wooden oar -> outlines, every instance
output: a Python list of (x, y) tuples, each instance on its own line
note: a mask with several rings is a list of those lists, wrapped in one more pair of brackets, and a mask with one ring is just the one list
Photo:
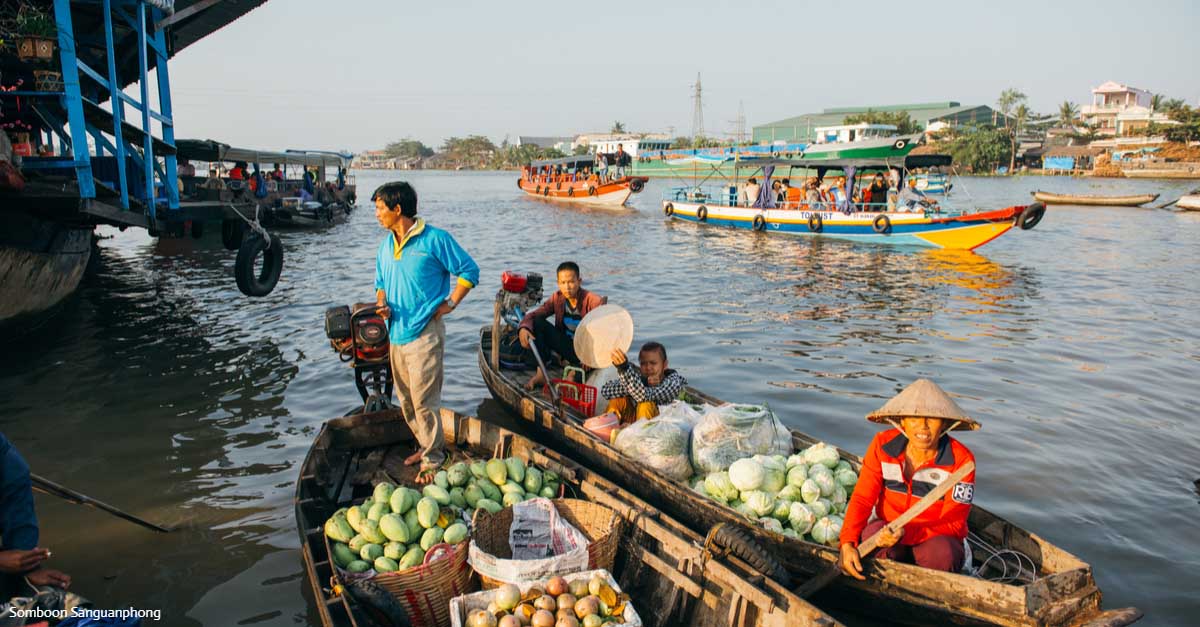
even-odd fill
[[(886, 528), (894, 534), (899, 532), (904, 526), (937, 502), (955, 485), (975, 469), (974, 462), (967, 462), (902, 514), (875, 533), (857, 547), (861, 560), (877, 548), (882, 533)], [(804, 584), (794, 591), (800, 598), (805, 598), (823, 588), (841, 573), (840, 554), (837, 562), (831, 567), (815, 575)]]
[(70, 502), (95, 507), (125, 520), (162, 533), (167, 533), (171, 530), (139, 518), (110, 505), (81, 493), (76, 492), (38, 475), (31, 473), (31, 478), (34, 488), (44, 493), (61, 498)]

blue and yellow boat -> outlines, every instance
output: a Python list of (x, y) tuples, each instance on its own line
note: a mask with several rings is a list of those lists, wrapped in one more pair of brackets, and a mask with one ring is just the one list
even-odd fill
[[(874, 198), (862, 203), (856, 189), (858, 176), (895, 170), (903, 186), (905, 174), (913, 169), (950, 165), (950, 157), (943, 155), (908, 155), (915, 144), (896, 148), (895, 154), (856, 158), (811, 158), (755, 160), (744, 165), (751, 165), (764, 191), (752, 199), (743, 198), (736, 186), (699, 184), (671, 188), (664, 193), (661, 206), (666, 217), (707, 225), (731, 227), (759, 231), (822, 236), (865, 242), (953, 249), (974, 250), (1016, 227), (1025, 230), (1033, 228), (1044, 217), (1045, 205), (1039, 202), (994, 210), (970, 212), (946, 210), (932, 200), (907, 211), (897, 204), (895, 192), (881, 202)], [(807, 176), (822, 180), (832, 176), (846, 177), (845, 187), (830, 188), (839, 200), (806, 201), (797, 187), (780, 197), (771, 189), (772, 175), (784, 167), (788, 178), (799, 186)]]

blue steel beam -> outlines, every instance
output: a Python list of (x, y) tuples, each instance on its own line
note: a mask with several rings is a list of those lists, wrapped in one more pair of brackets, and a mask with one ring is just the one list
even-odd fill
[(96, 195), (87, 143), (79, 75), (75, 50), (73, 25), (69, 0), (54, 0), (55, 15), (65, 95), (65, 100), (71, 137), (76, 139), (72, 144), (72, 156), (81, 198), (93, 199)]
[(148, 112), (149, 95), (147, 82), (148, 68), (146, 21), (146, 5), (142, 2), (138, 2), (138, 22), (136, 28), (137, 34), (140, 77), (139, 83), (142, 106), (142, 127), (145, 139), (143, 149), (145, 184), (145, 201), (147, 205), (147, 217), (149, 225), (153, 228), (155, 221), (155, 196), (154, 189), (155, 179), (153, 167), (154, 158), (152, 129)]
[[(165, 38), (164, 29), (157, 29), (154, 34), (156, 58), (157, 83), (159, 95), (159, 107), (165, 115), (157, 118), (162, 125), (162, 141), (173, 148), (175, 148), (175, 134), (172, 120), (173, 116)], [(169, 209), (178, 210), (180, 201), (177, 180), (176, 154), (166, 154), (164, 160), (165, 171), (164, 185), (167, 195)], [(155, 22), (165, 16), (160, 9), (154, 9)]]
[[(122, 125), (124, 112), (124, 104), (120, 98), (110, 98), (114, 123), (115, 153), (119, 178), (119, 187), (121, 204), (124, 209), (129, 209), (129, 195), (125, 167), (125, 143), (123, 139)], [(113, 34), (111, 0), (103, 0), (104, 25), (108, 76), (108, 82), (111, 87), (120, 85), (117, 74)], [(114, 92), (110, 87), (110, 93), (121, 94), (119, 87)]]

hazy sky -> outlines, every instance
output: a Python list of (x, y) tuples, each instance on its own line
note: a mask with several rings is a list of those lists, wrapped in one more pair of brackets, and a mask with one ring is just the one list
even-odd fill
[(1090, 89), (1109, 79), (1196, 103), (1200, 100), (1200, 1), (1086, 2), (738, 2), (454, 2), (274, 0), (180, 53), (170, 65), (178, 136), (220, 139), (236, 145), (266, 149), (307, 148), (366, 150), (409, 135), (437, 148), (446, 137), (483, 134), (497, 142), (520, 135), (561, 135), (606, 130), (618, 119), (630, 130), (690, 134), (692, 119), (691, 85), (702, 74), (705, 132), (716, 137), (731, 133), (741, 101), (748, 127), (828, 107), (942, 101), (993, 105), (1001, 90), (1012, 86), (1026, 93), (1034, 111), (1053, 112), (1063, 100), (1091, 103)]

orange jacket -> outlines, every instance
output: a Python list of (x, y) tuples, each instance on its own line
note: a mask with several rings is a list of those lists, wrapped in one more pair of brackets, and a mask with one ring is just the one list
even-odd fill
[[(873, 510), (884, 521), (894, 520), (963, 464), (975, 458), (967, 447), (947, 435), (942, 436), (935, 459), (917, 468), (911, 479), (906, 479), (903, 472), (907, 437), (897, 429), (890, 429), (875, 436), (865, 456), (858, 481), (848, 503), (839, 540), (840, 544), (849, 543), (856, 546)], [(973, 470), (963, 481), (955, 485), (943, 498), (940, 506), (935, 504), (906, 525), (900, 543), (906, 545), (920, 544), (937, 535), (945, 535), (961, 539), (967, 536), (967, 520), (973, 498), (975, 475)]]

